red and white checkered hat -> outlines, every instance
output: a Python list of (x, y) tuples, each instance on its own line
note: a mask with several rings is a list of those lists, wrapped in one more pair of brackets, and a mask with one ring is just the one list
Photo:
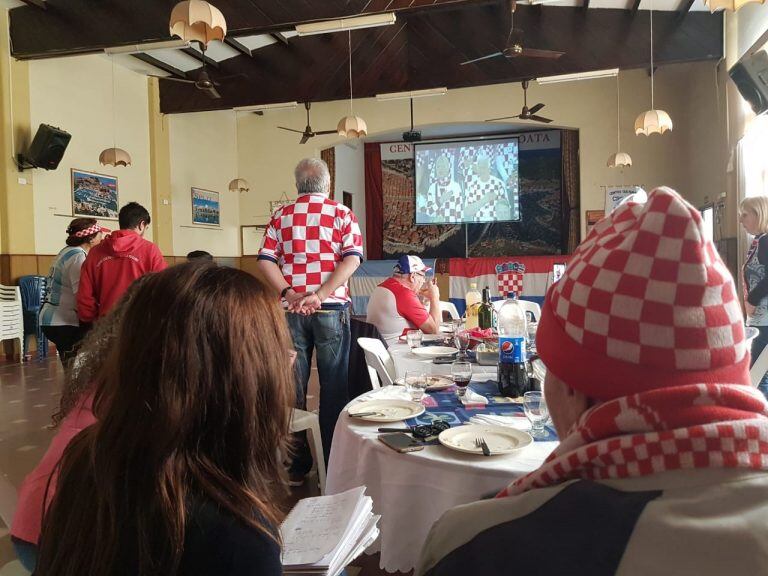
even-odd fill
[(732, 277), (710, 241), (705, 237), (699, 212), (670, 188), (658, 188), (651, 193), (646, 204), (628, 203), (619, 207), (596, 225), (588, 237), (577, 249), (563, 278), (548, 291), (537, 334), (537, 348), (548, 370), (568, 385), (594, 399), (605, 400), (652, 389), (691, 383), (749, 384), (749, 355), (745, 339), (744, 322)]

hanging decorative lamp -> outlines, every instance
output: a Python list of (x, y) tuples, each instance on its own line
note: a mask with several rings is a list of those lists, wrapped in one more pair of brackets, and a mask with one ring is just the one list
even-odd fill
[(608, 160), (607, 164), (609, 168), (632, 166), (632, 161), (630, 155), (621, 151), (620, 128), (620, 95), (619, 74), (616, 75), (617, 91), (617, 152), (611, 155)]
[(654, 108), (654, 74), (653, 51), (653, 5), (651, 1), (650, 12), (650, 62), (651, 84), (651, 109), (640, 114), (635, 121), (635, 131), (636, 135), (644, 134), (648, 136), (654, 133), (662, 134), (668, 130), (672, 130), (673, 126), (672, 120), (667, 112), (663, 110), (658, 110)]
[(755, 3), (764, 4), (765, 0), (704, 0), (704, 4), (708, 7), (711, 13), (721, 9), (728, 11), (735, 12), (745, 5), (751, 3)]
[(132, 162), (130, 154), (126, 151), (116, 146), (116, 95), (115, 80), (114, 55), (111, 56), (112, 74), (112, 105), (113, 127), (113, 147), (103, 150), (99, 156), (99, 161), (102, 166), (110, 165), (114, 167), (121, 166), (128, 167)]
[[(243, 178), (236, 177), (228, 183), (228, 188), (231, 193), (232, 192), (245, 193), (249, 191), (250, 187), (249, 183)], [(235, 109), (234, 113), (235, 127), (235, 150), (238, 151), (238, 144), (239, 140), (238, 135), (237, 112)], [(239, 155), (236, 154), (236, 172), (239, 176)]]
[(175, 5), (171, 13), (169, 27), (171, 36), (177, 36), (188, 42), (195, 41), (207, 46), (211, 40), (218, 40), (223, 41), (227, 32), (226, 20), (220, 10), (203, 0), (185, 0)]
[(348, 138), (359, 138), (367, 136), (367, 124), (361, 117), (354, 115), (353, 105), (352, 62), (351, 39), (351, 31), (349, 31), (348, 36), (349, 68), (350, 107), (350, 115), (344, 117), (338, 122), (337, 131), (340, 136)]

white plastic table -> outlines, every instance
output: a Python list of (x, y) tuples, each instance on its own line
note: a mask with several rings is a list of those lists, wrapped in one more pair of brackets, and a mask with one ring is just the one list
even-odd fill
[[(413, 354), (407, 344), (401, 343), (397, 343), (389, 346), (388, 350), (394, 362), (396, 373), (396, 378), (404, 377), (406, 371), (413, 370), (421, 370), (428, 374), (433, 374), (450, 375), (451, 368), (451, 364), (434, 364), (431, 359), (419, 357)], [(496, 379), (497, 375), (497, 366), (484, 366), (473, 363), (473, 377), (484, 380), (492, 379)]]
[[(379, 539), (367, 552), (380, 552), (380, 567), (389, 572), (407, 572), (415, 568), (424, 542), (433, 523), (446, 511), (455, 506), (471, 502), (496, 493), (516, 478), (539, 467), (558, 442), (537, 442), (514, 454), (486, 457), (460, 453), (441, 446), (427, 446), (421, 451), (402, 454), (390, 449), (378, 440), (377, 428), (381, 426), (401, 427), (402, 423), (388, 424), (369, 423), (350, 418), (345, 409), (336, 424), (325, 492), (332, 495), (364, 484), (367, 488), (366, 493), (373, 498), (374, 513), (381, 514)], [(376, 393), (372, 391), (360, 398)]]

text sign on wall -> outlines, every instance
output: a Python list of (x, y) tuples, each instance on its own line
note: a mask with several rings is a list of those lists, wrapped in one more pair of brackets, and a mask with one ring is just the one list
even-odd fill
[(382, 161), (392, 160), (413, 159), (414, 155), (413, 143), (397, 142), (395, 143), (387, 143), (381, 145), (381, 155)]

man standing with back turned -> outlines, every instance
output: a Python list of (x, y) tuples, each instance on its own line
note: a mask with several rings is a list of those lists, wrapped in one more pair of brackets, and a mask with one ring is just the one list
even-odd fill
[(79, 289), (77, 295), (77, 309), (80, 322), (88, 324), (107, 314), (115, 302), (119, 299), (134, 280), (148, 273), (164, 270), (167, 265), (158, 247), (153, 243), (143, 238), (151, 220), (148, 211), (137, 202), (131, 202), (122, 207), (119, 213), (119, 222), (120, 230), (112, 233), (99, 244), (90, 251), (82, 267)]
[[(271, 285), (279, 292), (287, 313), (286, 317), (297, 353), (297, 407), (304, 409), (313, 348), (318, 349), (316, 358), (320, 384), (320, 426), (326, 462), (330, 451), (333, 431), (340, 412), (348, 401), (347, 381), (350, 344), (350, 300), (347, 281), (361, 263), (363, 256), (362, 238), (357, 219), (350, 209), (328, 198), (330, 186), (330, 174), (324, 160), (308, 158), (299, 162), (295, 170), (295, 179), (298, 196), (297, 200), (276, 210), (267, 228), (258, 258), (260, 267)], [(292, 485), (300, 485), (312, 464), (307, 445), (304, 441), (298, 450), (290, 471)]]

